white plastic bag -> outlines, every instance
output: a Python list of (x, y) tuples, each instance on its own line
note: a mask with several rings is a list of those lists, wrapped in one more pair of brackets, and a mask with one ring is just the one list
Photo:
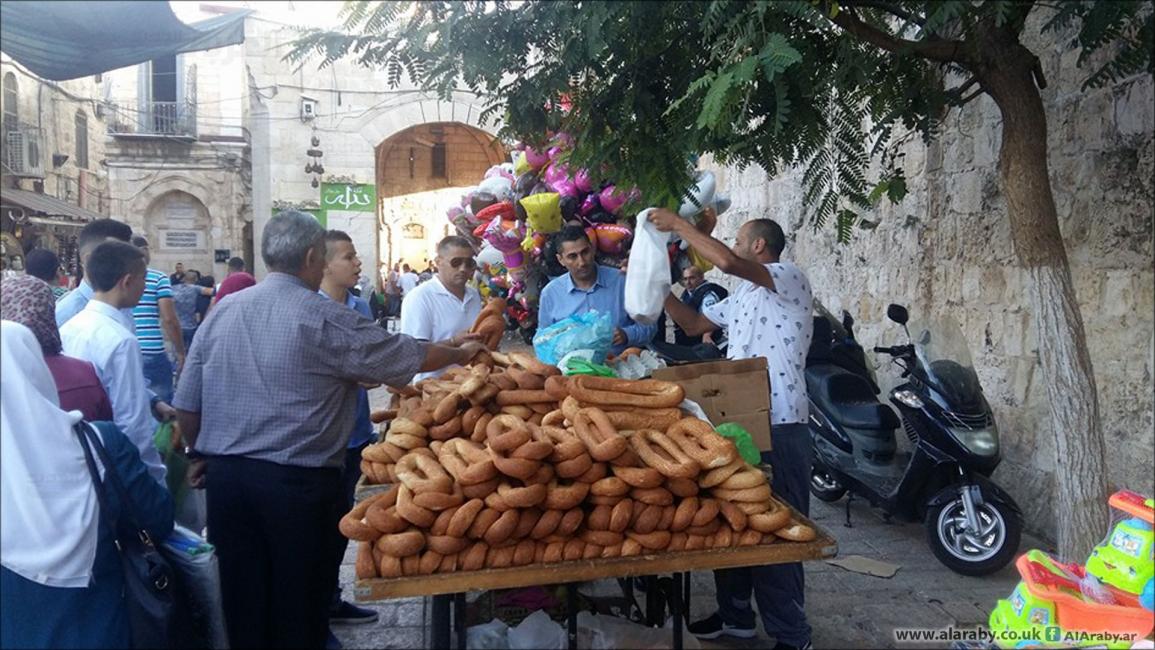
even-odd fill
[(563, 650), (568, 647), (568, 635), (561, 625), (552, 620), (544, 611), (538, 610), (522, 621), (518, 626), (509, 629), (507, 636), (510, 650)]
[(470, 650), (505, 650), (509, 649), (508, 634), (509, 627), (502, 621), (498, 619), (494, 619), (487, 623), (471, 626), (466, 631), (467, 638), (466, 647)]
[(653, 208), (638, 213), (633, 243), (630, 252), (626, 279), (624, 305), (627, 312), (635, 322), (648, 325), (656, 322), (662, 313), (664, 301), (670, 290), (671, 276), (667, 245), (670, 240), (669, 233), (659, 232), (648, 218)]
[[(665, 626), (661, 628), (651, 628), (622, 618), (600, 615), (593, 615), (585, 611), (578, 613), (578, 647), (593, 650), (617, 650), (623, 648), (646, 650), (667, 649), (673, 647), (672, 619), (667, 619)], [(697, 638), (691, 635), (683, 622), (683, 648), (690, 650), (697, 650), (702, 647)]]

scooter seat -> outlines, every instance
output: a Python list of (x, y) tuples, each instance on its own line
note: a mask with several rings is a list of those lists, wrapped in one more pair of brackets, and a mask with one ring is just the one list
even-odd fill
[(809, 394), (814, 401), (830, 419), (845, 427), (890, 433), (901, 424), (893, 410), (876, 399), (872, 386), (865, 378), (848, 372), (843, 368), (829, 364), (820, 364), (806, 369), (805, 373)]

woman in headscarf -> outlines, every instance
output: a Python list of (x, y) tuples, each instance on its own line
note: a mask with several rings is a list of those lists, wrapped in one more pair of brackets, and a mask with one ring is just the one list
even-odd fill
[(61, 408), (66, 411), (79, 410), (87, 421), (113, 421), (111, 402), (93, 365), (88, 361), (61, 355), (61, 340), (55, 318), (55, 300), (50, 286), (38, 278), (28, 275), (4, 279), (0, 289), (0, 317), (23, 325), (32, 331), (40, 345), (46, 363), (55, 382)]
[[(111, 531), (121, 512), (116, 490), (108, 489), (109, 512), (102, 513), (74, 426), (81, 418), (80, 413), (61, 410), (54, 382), (45, 363), (37, 339), (27, 327), (6, 320), (0, 323), (0, 502), (0, 647), (43, 648), (129, 648), (131, 643), (121, 564)], [(165, 539), (173, 529), (172, 502), (167, 490), (150, 477), (135, 446), (111, 422), (101, 422), (94, 425), (132, 502), (141, 523), (155, 540)]]

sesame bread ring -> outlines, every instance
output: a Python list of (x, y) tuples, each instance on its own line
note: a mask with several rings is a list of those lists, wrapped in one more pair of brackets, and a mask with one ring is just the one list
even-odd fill
[(604, 546), (589, 543), (585, 543), (583, 553), (581, 559), (595, 559), (601, 557), (604, 550)]
[(434, 423), (441, 424), (447, 421), (455, 415), (463, 397), (458, 392), (451, 392), (440, 400), (437, 404), (433, 412)]
[(688, 456), (682, 449), (663, 433), (653, 430), (641, 430), (636, 432), (629, 439), (631, 446), (645, 464), (656, 469), (669, 478), (683, 478), (688, 479), (697, 477), (701, 469), (699, 464)]
[(531, 540), (522, 539), (516, 546), (514, 552), (512, 566), (526, 566), (533, 563), (537, 545)]
[(560, 562), (564, 559), (563, 557), (565, 542), (554, 542), (547, 545), (543, 554), (543, 563), (553, 563)]
[(393, 420), (389, 427), (390, 434), (407, 434), (422, 438), (428, 437), (428, 431), (426, 427), (407, 417), (400, 417)]
[(355, 564), (355, 575), (358, 580), (372, 579), (378, 577), (377, 567), (377, 563), (373, 555), (373, 545), (368, 542), (359, 542), (358, 547)]
[(490, 447), (490, 453), (494, 463), (500, 473), (506, 476), (519, 479), (525, 481), (535, 476), (542, 466), (541, 462), (532, 460), (511, 458), (502, 455)]
[(445, 470), (438, 461), (421, 454), (408, 454), (397, 463), (396, 473), (400, 481), (415, 494), (432, 492), (451, 493), (453, 485), (453, 479)]
[[(791, 511), (775, 499), (768, 499), (769, 508), (766, 512), (750, 515), (748, 521), (749, 528), (753, 529), (765, 534), (773, 533), (791, 523)], [(809, 541), (807, 540), (794, 540), (798, 541)]]
[(485, 482), (499, 475), (491, 457), (480, 444), (461, 438), (446, 441), (439, 454), (439, 459), (445, 469), (459, 483), (463, 485), (471, 485)]
[(386, 506), (384, 501), (377, 501), (370, 506), (364, 516), (365, 521), (373, 528), (383, 534), (391, 534), (401, 532), (411, 525), (397, 514), (395, 506)]
[(467, 533), (468, 538), (477, 540), (482, 538), (489, 529), (500, 517), (503, 513), (497, 511), (491, 508), (486, 507), (475, 517)]
[(613, 425), (619, 430), (630, 430), (651, 429), (661, 431), (665, 431), (683, 417), (681, 410), (677, 408), (649, 409), (638, 408), (629, 410), (607, 410), (607, 415)]
[(443, 441), (457, 436), (462, 432), (463, 426), (463, 419), (461, 415), (456, 415), (444, 423), (436, 425), (429, 428), (429, 436), (432, 440), (439, 441)]
[(487, 384), (468, 398), (469, 403), (473, 406), (481, 406), (489, 404), (501, 390), (495, 384)]
[(564, 412), (559, 409), (552, 410), (543, 416), (542, 425), (557, 426), (561, 426), (566, 420)]
[(586, 500), (588, 504), (595, 506), (602, 505), (606, 505), (613, 506), (619, 503), (628, 497), (620, 496), (588, 496)]
[(629, 526), (633, 518), (635, 505), (632, 500), (627, 498), (612, 507), (608, 530), (619, 533), (624, 532)]
[(451, 573), (457, 570), (459, 563), (460, 553), (454, 553), (452, 554), (444, 555), (440, 564), (437, 570), (438, 573)]
[(505, 371), (494, 373), (489, 378), (490, 383), (499, 387), (502, 391), (509, 390), (516, 390), (519, 388), (517, 383), (514, 378)]
[(413, 495), (413, 503), (418, 506), (428, 509), (435, 512), (441, 512), (462, 505), (465, 499), (460, 485), (454, 484), (452, 493), (448, 494), (440, 492), (418, 492)]
[(592, 462), (590, 469), (575, 479), (580, 482), (591, 483), (595, 482), (607, 476), (608, 471), (608, 464), (600, 462)]
[(665, 479), (659, 470), (649, 467), (625, 467), (613, 466), (613, 475), (634, 488), (645, 489), (657, 488), (663, 484)]
[[(423, 406), (418, 406), (411, 411), (407, 417), (415, 423), (423, 427), (427, 428), (435, 424), (434, 418), (432, 410)], [(394, 419), (394, 424), (397, 422)]]
[(534, 527), (530, 533), (530, 537), (537, 540), (543, 539), (553, 534), (561, 523), (565, 513), (554, 510), (546, 510), (541, 515)]
[(725, 480), (718, 487), (723, 489), (734, 490), (749, 488), (758, 487), (767, 483), (766, 475), (756, 468), (748, 465), (746, 468), (737, 472)]
[(600, 505), (594, 507), (587, 516), (586, 521), (586, 526), (588, 530), (603, 531), (609, 529), (609, 524), (612, 511), (612, 506)]
[(586, 446), (591, 456), (596, 461), (603, 462), (615, 460), (626, 451), (629, 445), (627, 439), (618, 434), (606, 416), (604, 412), (597, 408), (581, 409), (577, 414), (574, 423), (577, 435)]
[(484, 443), (487, 439), (487, 429), (494, 416), (486, 411), (478, 419), (474, 427), (470, 436), (470, 440), (477, 443)]
[(511, 537), (517, 539), (523, 539), (529, 537), (531, 532), (535, 528), (543, 513), (539, 508), (533, 508), (523, 509), (520, 514), (518, 525)]
[[(513, 508), (530, 508), (538, 505), (547, 500), (547, 496), (550, 490), (546, 484), (540, 484), (516, 487), (507, 482), (503, 482), (499, 485), (497, 494), (509, 505)], [(491, 540), (487, 540), (491, 544), (495, 543)]]
[(666, 549), (671, 552), (681, 551), (685, 550), (685, 546), (688, 538), (687, 534), (683, 532), (675, 532), (671, 534), (671, 539), (669, 544)]
[(548, 459), (555, 463), (572, 459), (587, 453), (585, 445), (575, 434), (568, 430), (554, 425), (543, 425), (538, 428), (540, 435), (536, 435), (535, 439), (547, 441), (552, 444), (552, 451)]
[(730, 547), (733, 543), (733, 539), (736, 533), (733, 529), (728, 526), (720, 526), (714, 537), (712, 545), (715, 548), (723, 548)]
[(712, 488), (718, 486), (735, 473), (745, 468), (748, 464), (743, 460), (739, 458), (734, 461), (726, 465), (710, 470), (699, 477), (699, 485), (703, 488)]
[(571, 536), (581, 525), (584, 520), (585, 512), (580, 508), (575, 508), (565, 512), (559, 525), (555, 533), (562, 536)]
[(377, 549), (383, 553), (396, 557), (406, 557), (420, 552), (425, 547), (425, 536), (420, 530), (410, 529), (404, 532), (382, 535), (376, 542)]
[(515, 364), (534, 374), (546, 377), (553, 375), (561, 375), (560, 370), (555, 366), (548, 365), (543, 363), (531, 355), (523, 352), (509, 352), (508, 357), (512, 364)]
[(584, 375), (570, 378), (570, 394), (582, 402), (600, 406), (608, 406), (617, 405), (629, 407), (654, 408), (675, 407), (683, 401), (685, 393), (682, 387), (675, 383), (656, 380), (628, 380)]
[(483, 499), (496, 490), (501, 480), (501, 476), (497, 476), (487, 481), (481, 483), (469, 485), (463, 485), (462, 488), (463, 495), (468, 499), (472, 499), (476, 498)]
[(642, 510), (635, 509), (635, 519), (632, 523), (631, 529), (635, 532), (643, 534), (647, 534), (656, 530), (663, 514), (662, 506), (646, 505)]
[(519, 389), (501, 391), (495, 398), (496, 403), (502, 406), (511, 405), (526, 405), (536, 403), (547, 403), (556, 401), (549, 393), (544, 390), (540, 390)]
[(748, 515), (733, 503), (723, 500), (717, 501), (720, 512), (732, 529), (738, 532), (745, 530), (748, 525)]
[[(362, 451), (361, 455), (363, 463), (365, 461), (385, 463), (396, 462), (397, 459), (393, 458), (389, 451), (385, 449), (385, 443), (377, 443), (366, 446)], [(389, 446), (397, 448), (391, 445)]]
[(751, 528), (749, 528), (738, 535), (738, 546), (753, 546), (761, 544), (763, 540), (763, 533), (762, 533)]
[(461, 538), (466, 535), (479, 513), (484, 509), (485, 505), (481, 499), (473, 498), (458, 508), (454, 513), (451, 519), (445, 534), (452, 537)]
[(509, 404), (511, 405), (499, 406), (499, 413), (505, 415), (510, 415), (527, 422), (535, 414), (534, 411), (527, 406), (522, 404)]
[(699, 508), (692, 520), (690, 526), (702, 526), (707, 524), (718, 516), (720, 509), (718, 500), (710, 498), (704, 498), (699, 500)]
[(815, 530), (811, 527), (795, 520), (791, 520), (788, 524), (772, 532), (774, 536), (790, 541), (799, 542), (805, 542), (812, 541), (816, 536)]
[(473, 432), (479, 420), (486, 413), (485, 406), (477, 405), (469, 407), (462, 415), (462, 429), (463, 435), (470, 436)]
[(483, 542), (476, 542), (463, 553), (459, 553), (458, 560), (458, 565), (461, 570), (466, 571), (474, 571), (482, 569), (485, 565), (486, 557), (489, 549), (487, 544)]
[(770, 498), (772, 494), (771, 489), (768, 483), (763, 482), (762, 485), (755, 487), (731, 490), (723, 488), (713, 488), (711, 491), (715, 497), (736, 502), (759, 502), (764, 501)]
[(707, 541), (704, 536), (691, 534), (687, 534), (684, 550), (687, 551), (695, 551), (707, 548)]
[(339, 531), (347, 538), (354, 541), (374, 541), (381, 535), (379, 531), (363, 520), (370, 507), (375, 503), (383, 499), (397, 499), (397, 488), (393, 487), (387, 492), (371, 496), (354, 506), (339, 522)]
[(546, 414), (550, 413), (555, 408), (556, 402), (550, 402), (530, 403), (526, 405), (534, 412), (529, 421), (539, 424)]
[(682, 500), (676, 507), (675, 514), (670, 526), (670, 530), (676, 532), (683, 531), (691, 525), (692, 521), (700, 506), (698, 497), (690, 497)]
[(621, 557), (630, 557), (642, 554), (645, 549), (638, 540), (628, 537), (623, 542), (621, 552)]
[(732, 502), (733, 505), (748, 516), (766, 512), (769, 510), (768, 499), (767, 501), (747, 502)]
[(428, 443), (426, 438), (416, 436), (409, 434), (401, 434), (395, 433), (391, 430), (386, 437), (386, 442), (408, 451), (426, 447)]
[(632, 486), (619, 477), (615, 476), (602, 479), (590, 485), (590, 494), (597, 496), (623, 496), (629, 493)]
[(427, 550), (419, 556), (418, 575), (430, 575), (437, 571), (444, 557), (441, 553), (431, 550)]
[(617, 544), (613, 545), (604, 547), (603, 551), (601, 555), (602, 558), (615, 558), (621, 556), (621, 550), (622, 544)]
[(543, 376), (534, 374), (526, 370), (515, 367), (507, 369), (506, 374), (514, 380), (517, 385), (518, 389), (525, 390), (544, 391), (544, 385), (545, 379)]
[(462, 395), (466, 397), (481, 389), (486, 383), (488, 378), (491, 373), (491, 369), (484, 365), (475, 364), (468, 369), (468, 374), (458, 391)]
[(705, 470), (715, 469), (727, 465), (738, 458), (737, 448), (733, 443), (716, 432), (710, 424), (696, 417), (688, 417), (679, 420), (668, 428), (667, 435)]
[(700, 489), (697, 482), (692, 479), (687, 479), (677, 478), (675, 479), (670, 479), (665, 483), (665, 487), (671, 491), (676, 497), (683, 498), (691, 497), (697, 495)]
[(402, 484), (398, 488), (396, 508), (397, 514), (402, 518), (419, 528), (426, 529), (430, 528), (436, 520), (437, 516), (435, 512), (417, 505), (412, 500), (412, 493), (409, 488)]
[(491, 547), (501, 543), (510, 538), (517, 526), (520, 514), (517, 510), (510, 510), (500, 514), (498, 519), (494, 522), (484, 534), (484, 539)]
[(378, 566), (378, 571), (381, 578), (395, 578), (403, 576), (401, 558), (381, 553), (379, 553), (380, 559)]
[(467, 538), (447, 535), (426, 535), (426, 545), (428, 549), (446, 555), (455, 554), (469, 547), (471, 543)]
[(553, 451), (553, 447), (550, 442), (539, 440), (530, 440), (513, 450), (509, 455), (512, 458), (526, 459), (530, 460), (539, 461), (543, 460), (549, 456)]
[(561, 510), (568, 510), (578, 507), (586, 497), (590, 489), (590, 484), (577, 482), (566, 485), (561, 484), (554, 480), (549, 484), (544, 501), (544, 507), (548, 509)]
[(573, 479), (584, 482), (581, 478), (590, 471), (594, 465), (592, 458), (588, 454), (584, 453), (568, 460), (557, 462), (554, 466), (558, 477), (565, 479)]
[(576, 398), (571, 395), (561, 401), (560, 407), (566, 420), (567, 420), (571, 423), (575, 423), (577, 418), (577, 413), (584, 407)]
[(587, 529), (581, 535), (581, 539), (588, 544), (593, 544), (604, 547), (620, 544), (624, 541), (624, 537), (622, 533), (618, 533), (606, 530), (597, 530)]
[(651, 505), (665, 506), (673, 504), (673, 494), (664, 488), (659, 487), (655, 488), (633, 488), (629, 494), (634, 500)]
[(554, 400), (560, 402), (569, 396), (569, 387), (568, 378), (558, 375), (545, 378), (544, 385), (544, 390), (551, 395)]
[(626, 534), (629, 539), (637, 542), (643, 547), (648, 550), (663, 550), (667, 548), (671, 539), (671, 533), (668, 531), (655, 531), (648, 533), (642, 533), (629, 530)]
[(496, 415), (488, 424), (486, 428), (488, 446), (491, 450), (501, 453), (511, 452), (531, 439), (530, 430), (524, 420), (510, 415)]
[(495, 491), (487, 496), (484, 500), (486, 507), (495, 510), (500, 513), (504, 513), (506, 511), (514, 508), (514, 506), (508, 504), (505, 500), (499, 493)]
[(550, 483), (555, 478), (555, 472), (552, 466), (547, 463), (541, 463), (539, 468), (531, 477), (523, 480), (527, 485), (546, 484)]

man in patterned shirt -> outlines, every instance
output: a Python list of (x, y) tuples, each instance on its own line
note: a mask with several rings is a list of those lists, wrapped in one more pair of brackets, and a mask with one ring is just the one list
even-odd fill
[(206, 488), (209, 537), (219, 556), (223, 605), (232, 647), (324, 647), (328, 633), (329, 605), (339, 568), (331, 560), (332, 536), (340, 518), (341, 473), (356, 414), (358, 384), (406, 385), (416, 373), (469, 362), (484, 346), (472, 340), (457, 347), (420, 342), (408, 336), (389, 333), (358, 312), (319, 293), (325, 267), (324, 228), (308, 213), (285, 211), (269, 220), (262, 235), (261, 254), (270, 272), (260, 283), (220, 302), (199, 329), (182, 374), (175, 404), (183, 435), (192, 449), (191, 483)]
[[(659, 230), (678, 234), (721, 271), (743, 280), (729, 297), (697, 312), (670, 294), (665, 301), (666, 311), (689, 336), (703, 334), (721, 326), (729, 337), (727, 356), (731, 359), (766, 357), (770, 376), (772, 451), (763, 453), (763, 459), (773, 467), (772, 491), (806, 516), (810, 499), (808, 489), (812, 456), (808, 427), (808, 404), (804, 370), (805, 356), (812, 337), (813, 297), (805, 275), (794, 263), (779, 261), (786, 242), (781, 226), (769, 219), (754, 219), (741, 226), (732, 249), (665, 209), (657, 209), (649, 217)], [(775, 638), (779, 649), (809, 648), (811, 631), (804, 612), (804, 577), (801, 563), (715, 571), (718, 613), (688, 626), (697, 637), (710, 639), (725, 635), (751, 639), (755, 634), (755, 616), (750, 604), (752, 591), (767, 634)]]
[[(178, 372), (184, 362), (185, 352), (179, 319), (175, 310), (172, 290), (169, 277), (159, 270), (148, 268), (146, 276), (146, 287), (140, 301), (132, 312), (136, 335), (140, 344), (143, 357), (143, 366), (148, 388), (165, 402), (172, 402), (174, 366), (165, 349), (165, 339), (167, 338), (176, 358), (176, 368)], [(132, 236), (132, 244), (144, 254), (146, 265), (150, 259), (149, 243), (142, 236)]]

